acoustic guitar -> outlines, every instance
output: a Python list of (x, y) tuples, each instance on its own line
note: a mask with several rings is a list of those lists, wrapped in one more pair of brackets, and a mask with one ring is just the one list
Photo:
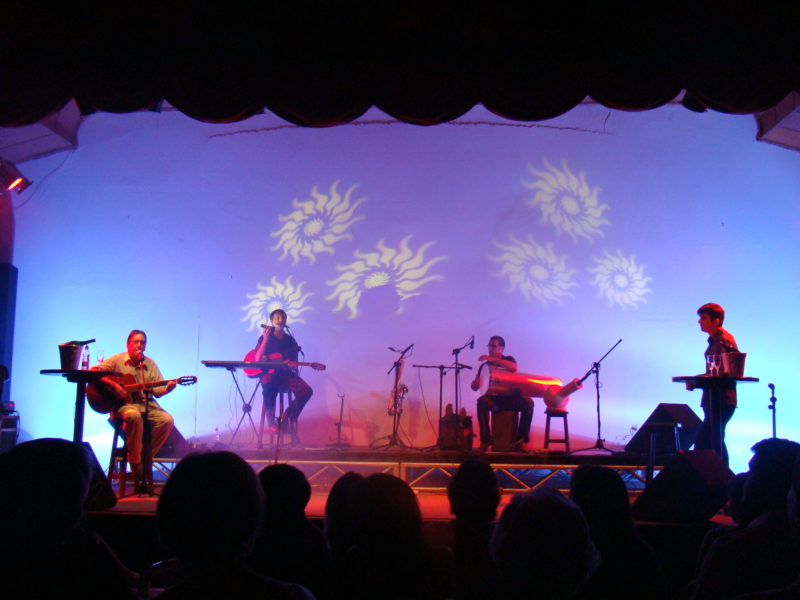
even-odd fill
[(244, 362), (256, 362), (260, 365), (274, 365), (276, 369), (250, 368), (244, 368), (244, 371), (247, 376), (253, 378), (272, 374), (282, 369), (293, 368), (300, 366), (308, 366), (315, 370), (321, 371), (326, 369), (326, 365), (315, 362), (303, 362), (284, 360), (281, 353), (273, 353), (269, 355), (267, 360), (256, 361), (256, 350), (251, 350), (245, 355)]
[[(87, 398), (91, 408), (102, 415), (118, 409), (126, 403), (115, 394), (113, 387), (103, 380), (98, 380), (87, 385)], [(107, 377), (121, 386), (129, 393), (165, 386), (172, 381), (179, 385), (187, 386), (197, 383), (197, 376), (184, 376), (174, 379), (142, 383), (137, 383), (133, 375), (129, 374), (124, 374), (116, 377)]]

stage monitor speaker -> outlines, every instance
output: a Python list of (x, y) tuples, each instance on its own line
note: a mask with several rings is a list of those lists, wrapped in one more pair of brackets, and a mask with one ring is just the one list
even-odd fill
[(82, 442), (82, 444), (87, 450), (87, 454), (91, 456), (92, 463), (91, 467), (92, 471), (92, 479), (86, 503), (86, 509), (92, 511), (103, 510), (115, 506), (117, 502), (117, 498), (108, 479), (93, 450), (88, 442)]
[(443, 416), (440, 422), (439, 445), (439, 450), (453, 450), (468, 451), (472, 450), (474, 434), (471, 416), (461, 416), (454, 414)]
[(160, 449), (156, 458), (182, 458), (192, 450), (191, 446), (178, 429), (178, 428), (174, 426), (162, 448)]
[[(681, 450), (687, 450), (694, 444), (702, 425), (702, 421), (687, 404), (680, 404), (660, 403), (646, 420), (626, 446), (625, 451), (633, 453), (645, 454), (649, 452), (649, 442), (650, 430), (647, 424), (654, 423), (677, 423)], [(656, 454), (674, 453), (672, 442), (663, 434), (656, 437)]]
[(658, 474), (632, 505), (633, 514), (637, 520), (648, 521), (686, 523), (705, 522), (716, 514), (725, 503), (727, 483), (734, 475), (714, 450), (701, 450), (699, 451), (682, 451), (670, 459)]

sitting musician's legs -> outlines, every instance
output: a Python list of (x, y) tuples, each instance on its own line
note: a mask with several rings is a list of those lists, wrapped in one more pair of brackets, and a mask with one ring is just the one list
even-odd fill
[(272, 426), (272, 422), (276, 417), (275, 413), (276, 399), (277, 395), (280, 390), (279, 386), (273, 383), (271, 383), (262, 385), (262, 393), (265, 410), (268, 420), (268, 424)]
[(167, 440), (174, 426), (174, 420), (172, 416), (161, 408), (156, 408), (151, 406), (148, 411), (149, 421), (152, 427), (151, 436), (151, 447), (152, 457), (156, 456), (158, 452)]
[(516, 437), (517, 442), (530, 443), (530, 431), (533, 415), (534, 402), (532, 398), (520, 396), (512, 396), (507, 398), (506, 406), (511, 409), (519, 412), (520, 416), (518, 426), (518, 431)]
[(492, 443), (492, 438), (489, 419), (489, 415), (495, 406), (494, 397), (485, 395), (478, 398), (477, 403), (477, 415), (479, 430), (480, 443), (484, 445)]
[(115, 417), (123, 420), (123, 426), (128, 452), (128, 462), (133, 467), (141, 463), (142, 437), (143, 425), (141, 413), (139, 407), (133, 404), (126, 404), (118, 409), (115, 413)]
[(295, 376), (288, 379), (287, 383), (287, 387), (293, 393), (294, 398), (287, 410), (287, 416), (292, 420), (296, 421), (306, 404), (314, 392), (307, 383), (299, 377)]

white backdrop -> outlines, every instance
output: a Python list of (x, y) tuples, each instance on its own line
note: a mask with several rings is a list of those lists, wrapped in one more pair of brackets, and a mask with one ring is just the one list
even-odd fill
[[(504, 335), (523, 372), (578, 378), (621, 337), (624, 341), (602, 364), (602, 434), (610, 446), (623, 445), (659, 402), (687, 403), (699, 414), (700, 392), (688, 393), (670, 377), (702, 372), (705, 337), (696, 325), (696, 308), (708, 301), (720, 302), (728, 311), (727, 326), (748, 356), (746, 374), (761, 377), (763, 383), (740, 385), (740, 407), (728, 428), (733, 469), (745, 470), (751, 444), (771, 434), (768, 381), (777, 384), (779, 436), (800, 439), (793, 383), (798, 356), (798, 239), (800, 154), (755, 142), (753, 117), (692, 113), (675, 105), (635, 115), (584, 105), (553, 121), (513, 124), (477, 108), (455, 123), (426, 128), (393, 122), (374, 109), (358, 123), (327, 129), (297, 129), (268, 114), (230, 125), (201, 124), (177, 112), (90, 116), (81, 128), (78, 150), (21, 165), (35, 186), (15, 199), (17, 228), (15, 260), (19, 276), (12, 390), (26, 437), (71, 436), (74, 388), (62, 379), (38, 375), (41, 368), (58, 368), (58, 343), (96, 337), (92, 351), (121, 352), (129, 329), (142, 328), (149, 334), (148, 351), (167, 377), (196, 373), (198, 385), (179, 389), (163, 400), (185, 437), (229, 439), (241, 413), (229, 373), (205, 368), (200, 360), (239, 360), (253, 347), (266, 312), (283, 306), (307, 359), (327, 364), (326, 372), (302, 372), (315, 392), (301, 419), (301, 435), (308, 444), (325, 445), (335, 439), (341, 394), (345, 399), (343, 436), (360, 446), (390, 432), (391, 419), (386, 413), (394, 348), (415, 344), (403, 377), (410, 390), (401, 423), (403, 440), (418, 447), (434, 443), (438, 401), (438, 371), (413, 369), (412, 364), (451, 364), (452, 350), (476, 335), (476, 349), (463, 351), (462, 361), (475, 367), (490, 334)], [(596, 437), (595, 393), (589, 382), (569, 403), (573, 447), (592, 446)], [(88, 415), (85, 435), (102, 458), (110, 442), (110, 429), (101, 415)], [(536, 402), (533, 445), (541, 447), (544, 405)], [(462, 380), (464, 406), (475, 415), (469, 371)], [(448, 373), (443, 402), (453, 402), (454, 381)], [(252, 442), (252, 431), (236, 441)]]

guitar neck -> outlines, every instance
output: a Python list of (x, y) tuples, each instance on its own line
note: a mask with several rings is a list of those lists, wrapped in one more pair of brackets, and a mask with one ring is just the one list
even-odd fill
[(123, 386), (125, 390), (130, 392), (135, 391), (140, 391), (157, 387), (166, 386), (169, 382), (175, 380), (161, 380), (161, 381), (131, 384), (127, 384)]

